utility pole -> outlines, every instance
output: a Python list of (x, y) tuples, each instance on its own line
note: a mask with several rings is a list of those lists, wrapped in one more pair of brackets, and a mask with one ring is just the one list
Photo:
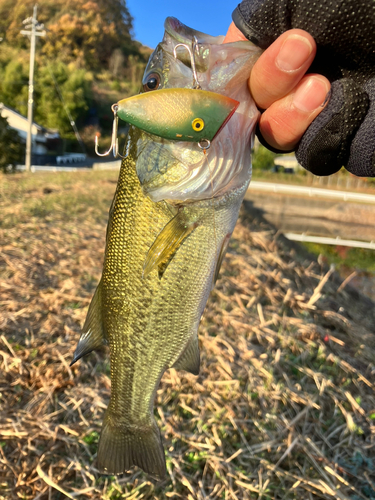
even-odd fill
[(32, 143), (33, 106), (34, 80), (35, 52), (36, 38), (38, 36), (45, 36), (46, 32), (43, 30), (44, 26), (43, 24), (39, 24), (37, 20), (37, 5), (35, 5), (33, 11), (33, 16), (26, 19), (22, 22), (25, 26), (26, 30), (23, 30), (19, 33), (30, 37), (31, 44), (30, 51), (29, 85), (28, 92), (28, 129), (26, 147), (26, 156), (25, 167), (26, 171), (30, 171), (31, 165)]

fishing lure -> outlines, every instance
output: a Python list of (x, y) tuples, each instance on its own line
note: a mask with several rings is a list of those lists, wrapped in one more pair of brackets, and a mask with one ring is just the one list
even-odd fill
[(115, 157), (119, 156), (123, 158), (118, 150), (117, 130), (118, 126), (118, 117), (144, 131), (168, 140), (196, 142), (201, 149), (205, 150), (209, 148), (211, 142), (226, 124), (241, 103), (226, 96), (213, 92), (202, 90), (198, 81), (195, 63), (194, 53), (198, 44), (195, 38), (192, 44), (192, 50), (187, 44), (177, 44), (174, 49), (174, 55), (177, 59), (176, 49), (181, 46), (188, 51), (190, 56), (193, 75), (193, 88), (168, 88), (142, 93), (120, 101), (112, 106), (114, 117), (111, 146), (107, 153), (98, 153), (98, 139), (95, 140), (95, 151), (100, 156), (107, 156), (112, 150)]
[(166, 139), (201, 143), (203, 141), (212, 141), (217, 134), (231, 117), (239, 105), (238, 101), (214, 92), (184, 88), (167, 88), (141, 94), (119, 101), (117, 105), (117, 115), (123, 120), (147, 132)]

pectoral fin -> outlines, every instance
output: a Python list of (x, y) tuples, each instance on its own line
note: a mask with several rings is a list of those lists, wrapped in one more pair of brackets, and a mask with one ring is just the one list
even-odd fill
[(101, 281), (100, 281), (90, 304), (86, 320), (82, 330), (81, 336), (76, 348), (71, 366), (81, 358), (92, 351), (101, 347), (106, 343), (106, 341), (104, 333), (102, 320)]
[(183, 209), (182, 209), (170, 220), (156, 238), (147, 255), (144, 263), (143, 272), (143, 276), (146, 277), (151, 271), (157, 267), (163, 272), (164, 272), (167, 263), (175, 253), (183, 242), (198, 225), (196, 222), (189, 221), (186, 216)]
[(195, 333), (188, 343), (187, 346), (173, 366), (173, 368), (187, 371), (195, 375), (199, 375), (200, 361), (200, 357), (198, 339), (198, 335)]

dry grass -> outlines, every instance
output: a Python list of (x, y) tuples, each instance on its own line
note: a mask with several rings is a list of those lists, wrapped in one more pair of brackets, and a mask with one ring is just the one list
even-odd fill
[(115, 174), (108, 173), (61, 174), (1, 177), (0, 267), (0, 499), (60, 500), (65, 498), (92, 499), (265, 499), (375, 499), (375, 305), (347, 286), (338, 291), (340, 281), (276, 234), (270, 227), (243, 214), (234, 235), (220, 278), (208, 304), (200, 329), (202, 368), (199, 377), (171, 370), (166, 373), (157, 395), (156, 411), (164, 439), (169, 477), (163, 484), (154, 484), (139, 470), (119, 478), (99, 476), (95, 468), (97, 440), (110, 389), (109, 367), (106, 353), (93, 354), (70, 368), (70, 363), (89, 301), (101, 272), (107, 212), (115, 186)]

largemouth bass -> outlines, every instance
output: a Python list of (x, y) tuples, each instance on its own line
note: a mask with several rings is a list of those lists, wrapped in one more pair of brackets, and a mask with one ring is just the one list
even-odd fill
[[(176, 59), (173, 52), (176, 45), (182, 43), (191, 44), (195, 36), (198, 43), (195, 57), (199, 82), (202, 89), (228, 96), (241, 103), (229, 121), (214, 139), (208, 151), (200, 150), (196, 143), (168, 140), (130, 126), (126, 149), (126, 157), (122, 162), (118, 183), (109, 216), (103, 274), (91, 303), (73, 361), (106, 344), (110, 347), (111, 396), (102, 427), (97, 460), (98, 468), (102, 473), (121, 474), (136, 465), (155, 477), (162, 478), (166, 473), (164, 452), (158, 427), (153, 415), (154, 398), (164, 371), (172, 367), (199, 374), (198, 325), (237, 219), (240, 206), (251, 177), (251, 137), (258, 113), (247, 89), (247, 78), (260, 51), (249, 42), (222, 44), (224, 37), (212, 37), (188, 28), (172, 17), (165, 21), (165, 36), (150, 58), (142, 83), (144, 92), (170, 88), (193, 88), (190, 55), (181, 51)], [(173, 116), (180, 114), (177, 101), (174, 106), (165, 109), (164, 113)]]

